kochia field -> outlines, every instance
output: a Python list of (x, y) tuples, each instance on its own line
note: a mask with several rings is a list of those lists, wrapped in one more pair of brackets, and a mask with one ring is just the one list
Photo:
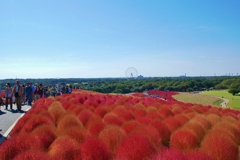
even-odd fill
[(178, 94), (173, 92), (151, 91), (149, 93), (160, 96), (163, 98), (152, 97), (148, 97), (142, 93), (130, 95), (117, 95), (101, 94), (96, 92), (84, 91), (75, 91), (71, 94), (40, 99), (34, 103), (32, 108), (19, 120), (13, 129), (10, 134), (10, 138), (4, 141), (0, 148), (0, 160), (17, 159), (43, 159), (58, 160), (64, 159), (105, 160), (167, 160), (239, 160), (240, 131), (240, 111), (236, 110), (213, 107), (179, 102), (173, 99), (171, 95)]

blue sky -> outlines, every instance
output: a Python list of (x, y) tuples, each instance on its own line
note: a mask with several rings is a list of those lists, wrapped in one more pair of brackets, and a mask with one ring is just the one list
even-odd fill
[(149, 77), (176, 76), (187, 74), (187, 76), (198, 76), (234, 74), (240, 73), (240, 0), (166, 0), (33, 0), (0, 0), (0, 79), (11, 78), (84, 78), (111, 77), (125, 77), (125, 71), (130, 67), (134, 67), (138, 70), (138, 74)]

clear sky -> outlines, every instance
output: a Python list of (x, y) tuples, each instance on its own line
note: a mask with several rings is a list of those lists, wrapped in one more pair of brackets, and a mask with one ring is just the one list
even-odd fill
[(130, 67), (135, 67), (139, 74), (147, 77), (178, 76), (185, 74), (188, 76), (198, 76), (234, 74), (240, 73), (240, 0), (0, 0), (0, 79), (11, 78), (86, 78), (113, 77), (125, 77), (125, 71)]

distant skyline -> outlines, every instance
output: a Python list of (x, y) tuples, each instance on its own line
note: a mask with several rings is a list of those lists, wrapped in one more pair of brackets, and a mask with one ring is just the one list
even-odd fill
[(129, 67), (133, 67), (137, 69), (139, 75), (146, 77), (174, 77), (183, 75), (192, 76), (203, 76), (238, 75), (240, 71), (240, 0), (231, 0), (227, 1), (221, 0), (186, 0), (182, 1), (176, 0), (89, 0), (40, 0), (0, 0), (0, 79), (13, 78), (86, 78), (125, 77), (125, 72)]

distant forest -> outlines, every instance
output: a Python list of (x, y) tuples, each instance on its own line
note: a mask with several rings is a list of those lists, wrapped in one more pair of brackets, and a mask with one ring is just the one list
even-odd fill
[[(79, 89), (90, 90), (99, 92), (104, 93), (122, 93), (124, 94), (134, 92), (141, 92), (147, 90), (160, 90), (171, 91), (188, 92), (208, 90), (217, 89), (228, 89), (231, 93), (235, 94), (240, 92), (240, 76), (224, 76), (220, 77), (170, 77), (148, 78), (131, 79), (117, 78), (93, 78), (89, 79), (85, 78), (81, 78), (47, 79), (18, 79), (22, 85), (28, 82), (32, 82), (34, 85), (41, 84), (49, 86), (50, 85), (60, 84), (61, 85), (72, 85), (74, 88)], [(8, 82), (13, 86), (15, 83), (16, 79), (2, 79), (0, 82), (0, 86), (3, 90), (5, 88), (5, 84)]]

